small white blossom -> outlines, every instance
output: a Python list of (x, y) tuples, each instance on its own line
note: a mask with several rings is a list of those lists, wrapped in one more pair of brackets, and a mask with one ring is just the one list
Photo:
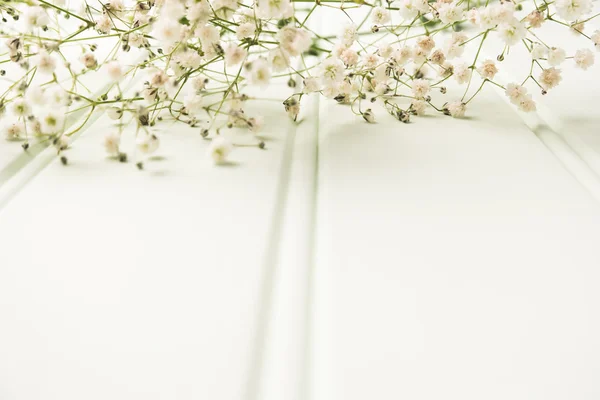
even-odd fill
[(117, 61), (111, 61), (106, 64), (105, 64), (104, 68), (106, 75), (109, 79), (109, 80), (113, 82), (117, 82), (121, 80), (122, 79), (124, 75), (121, 64)]
[(119, 154), (119, 150), (121, 137), (118, 133), (110, 132), (104, 138), (104, 145), (105, 149), (109, 155), (114, 156)]
[(50, 75), (55, 72), (56, 66), (56, 61), (53, 55), (49, 54), (46, 50), (40, 50), (35, 59), (35, 63), (39, 72)]
[(308, 77), (304, 79), (303, 84), (304, 85), (303, 90), (304, 93), (311, 93), (316, 92), (320, 90), (320, 83), (318, 78), (314, 77)]
[(352, 24), (348, 24), (343, 27), (343, 28), (340, 34), (339, 38), (343, 46), (349, 47), (353, 44), (357, 37), (357, 29), (356, 25)]
[(240, 40), (241, 40), (254, 37), (256, 33), (256, 25), (250, 22), (246, 22), (239, 25), (236, 30), (236, 37)]
[(264, 58), (258, 58), (250, 64), (250, 82), (256, 85), (265, 87), (270, 82), (271, 74), (268, 61)]
[(498, 28), (498, 32), (502, 40), (509, 46), (515, 45), (525, 38), (527, 30), (524, 24), (518, 20), (516, 18), (510, 22), (506, 23), (502, 23)]
[(538, 43), (534, 43), (532, 47), (531, 54), (531, 56), (533, 60), (538, 60), (547, 56), (548, 52), (548, 51), (547, 47), (543, 46), (544, 45)]
[(438, 11), (440, 20), (445, 24), (452, 24), (459, 21), (463, 19), (463, 8), (454, 2), (450, 3), (444, 3), (439, 7)]
[(458, 100), (450, 102), (445, 106), (452, 117), (459, 118), (464, 117), (464, 116), (466, 112), (466, 104), (461, 101)]
[(415, 79), (412, 83), (412, 91), (414, 96), (418, 99), (422, 99), (426, 97), (430, 90), (430, 85), (428, 81), (423, 79)]
[(106, 112), (107, 112), (108, 117), (112, 120), (117, 120), (123, 117), (123, 111), (121, 108), (117, 107), (109, 107)]
[(43, 133), (50, 134), (60, 133), (64, 128), (64, 110), (57, 110), (49, 109), (44, 113), (40, 119), (41, 127)]
[(227, 66), (234, 66), (240, 64), (246, 58), (247, 54), (247, 50), (233, 43), (230, 43), (225, 50), (225, 62)]
[(14, 114), (18, 117), (23, 117), (27, 116), (31, 112), (31, 108), (27, 102), (23, 98), (19, 98), (14, 101), (12, 106), (12, 110)]
[(208, 149), (209, 156), (210, 156), (215, 164), (222, 164), (226, 162), (228, 157), (232, 150), (233, 146), (231, 142), (222, 136), (219, 136), (212, 139), (211, 143)]
[(554, 3), (559, 17), (567, 21), (574, 21), (578, 19), (591, 12), (592, 8), (592, 4), (591, 0), (558, 0)]
[(376, 25), (382, 25), (387, 24), (390, 20), (390, 11), (382, 7), (375, 7), (372, 12), (371, 15), (372, 22)]
[(190, 114), (194, 115), (200, 113), (203, 109), (204, 105), (204, 99), (202, 95), (196, 94), (190, 94), (185, 96), (183, 101), (183, 105), (186, 111)]
[(426, 114), (427, 104), (425, 101), (421, 100), (415, 100), (411, 103), (411, 107), (418, 116), (422, 116)]
[(16, 123), (11, 124), (6, 128), (5, 132), (5, 135), (6, 139), (12, 141), (21, 139), (22, 135), (24, 134), (25, 130), (24, 124), (22, 122), (18, 122)]
[(472, 74), (472, 71), (469, 66), (465, 63), (460, 62), (462, 63), (455, 64), (453, 69), (454, 73), (454, 76), (456, 80), (459, 84), (463, 84), (467, 83), (470, 79)]
[(553, 47), (548, 50), (547, 60), (548, 62), (551, 66), (558, 66), (563, 63), (566, 57), (566, 53), (563, 49), (555, 47)]
[(544, 69), (541, 73), (539, 77), (539, 81), (542, 86), (547, 90), (552, 88), (558, 85), (562, 79), (561, 74), (561, 70), (551, 67), (553, 68)]
[(137, 148), (141, 153), (146, 154), (150, 154), (155, 152), (159, 148), (160, 142), (159, 138), (153, 134), (149, 134), (147, 135), (142, 135), (136, 140), (136, 144)]
[(478, 73), (480, 74), (482, 78), (486, 79), (493, 80), (498, 71), (498, 70), (494, 61), (492, 60), (485, 60), (477, 69)]
[(576, 66), (584, 70), (586, 70), (594, 64), (594, 60), (595, 58), (593, 53), (588, 49), (581, 49), (576, 51), (574, 58)]

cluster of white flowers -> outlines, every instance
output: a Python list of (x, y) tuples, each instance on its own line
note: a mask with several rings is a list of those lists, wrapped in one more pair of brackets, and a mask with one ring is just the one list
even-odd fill
[[(560, 84), (565, 62), (587, 71), (594, 63), (594, 51), (600, 51), (600, 31), (588, 31), (589, 21), (594, 17), (592, 0), (558, 0), (551, 2), (492, 0), (484, 4), (461, 0), (380, 0), (344, 3), (297, 0), (108, 0), (97, 2), (52, 0), (0, 0), (0, 41), (0, 73), (7, 84), (0, 89), (0, 116), (5, 137), (12, 141), (21, 140), (25, 151), (32, 140), (52, 143), (60, 154), (69, 147), (69, 138), (85, 127), (94, 113), (105, 112), (115, 123), (115, 129), (105, 135), (104, 145), (109, 156), (127, 163), (128, 157), (120, 137), (135, 134), (134, 158), (141, 169), (144, 157), (159, 151), (161, 141), (155, 125), (166, 121), (181, 122), (195, 128), (207, 141), (211, 160), (222, 165), (237, 143), (226, 133), (230, 129), (247, 129), (260, 149), (265, 147), (259, 133), (266, 122), (260, 115), (250, 115), (247, 102), (258, 99), (266, 86), (284, 84), (282, 108), (293, 120), (297, 120), (305, 97), (321, 95), (345, 106), (369, 123), (375, 123), (379, 107), (404, 123), (433, 111), (459, 118), (466, 114), (468, 106), (485, 86), (496, 85), (520, 111), (535, 112), (534, 92), (545, 94)], [(524, 47), (531, 57), (520, 61), (525, 67), (519, 84), (496, 81), (512, 47)], [(552, 35), (542, 39), (539, 28), (552, 22), (563, 35), (574, 33), (589, 44), (573, 50), (554, 45)], [(322, 7), (339, 8), (340, 22), (337, 36), (314, 30), (312, 22)], [(490, 41), (504, 45), (501, 54), (490, 54), (486, 45)], [(99, 80), (108, 85), (98, 91), (90, 89), (88, 84)], [(349, 7), (363, 15), (355, 22), (346, 11)]]

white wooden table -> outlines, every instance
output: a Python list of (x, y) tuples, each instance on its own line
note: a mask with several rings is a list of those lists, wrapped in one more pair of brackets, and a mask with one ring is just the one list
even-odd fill
[[(304, 106), (304, 120), (297, 126), (289, 122), (274, 101), (255, 104), (273, 121), (266, 130), (267, 150), (237, 149), (229, 167), (212, 167), (204, 153), (208, 145), (194, 129), (165, 125), (158, 159), (147, 163), (144, 171), (106, 160), (100, 143), (111, 122), (102, 116), (74, 142), (65, 168), (50, 149), (25, 159), (19, 146), (0, 145), (0, 400), (273, 399), (361, 400), (366, 399), (495, 399), (592, 400), (600, 397), (600, 317), (600, 252), (597, 241), (600, 218), (599, 140), (594, 131), (600, 117), (593, 104), (598, 92), (581, 92), (591, 82), (580, 75), (558, 93), (540, 100), (540, 114), (523, 120), (493, 89), (484, 90), (465, 121), (431, 115), (406, 126), (379, 112), (377, 125), (367, 125), (333, 102), (315, 99)], [(587, 96), (583, 106), (569, 101), (575, 96)]]

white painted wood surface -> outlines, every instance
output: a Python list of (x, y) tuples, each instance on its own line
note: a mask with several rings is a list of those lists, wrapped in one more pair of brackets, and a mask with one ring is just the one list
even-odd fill
[[(203, 397), (222, 399), (462, 399), (596, 399), (599, 395), (600, 322), (597, 317), (600, 255), (596, 241), (600, 218), (595, 172), (588, 161), (551, 127), (526, 123), (491, 88), (470, 108), (468, 121), (429, 115), (405, 126), (379, 111), (377, 124), (370, 126), (330, 100), (303, 104), (307, 117), (297, 128), (288, 122), (276, 101), (256, 105), (274, 121), (267, 132), (267, 150), (244, 148), (233, 153), (233, 166), (213, 168), (204, 153), (208, 144), (194, 131), (178, 126), (162, 128), (160, 158), (146, 163), (145, 172), (105, 159), (100, 139), (111, 123), (102, 117), (75, 142), (65, 169), (48, 149), (0, 183), (0, 400), (184, 399)], [(595, 140), (585, 121), (598, 117), (591, 105), (585, 105), (572, 129)], [(1, 145), (0, 156), (19, 157), (20, 147)], [(543, 104), (551, 113), (565, 104), (548, 102)], [(582, 83), (560, 97), (581, 93)]]
[[(317, 244), (316, 312), (314, 326), (313, 399), (391, 399), (594, 399), (600, 395), (598, 358), (600, 354), (600, 320), (597, 313), (600, 302), (598, 291), (600, 255), (596, 241), (600, 218), (600, 205), (545, 145), (492, 90), (486, 90), (471, 111), (472, 119), (460, 121), (435, 116), (419, 119), (412, 125), (400, 125), (386, 117), (377, 125), (359, 125), (339, 112), (339, 118), (325, 120), (320, 129)], [(324, 104), (321, 114), (334, 114), (336, 105)]]
[[(202, 139), (198, 131), (178, 125), (163, 127), (159, 134), (162, 144), (156, 160), (145, 162), (145, 171), (138, 171), (132, 162), (126, 165), (106, 160), (101, 139), (111, 123), (101, 118), (68, 151), (70, 165), (65, 169), (56, 158), (36, 175), (14, 177), (31, 180), (0, 211), (0, 240), (2, 244), (0, 278), (0, 398), (8, 400), (59, 399), (147, 399), (215, 397), (225, 399), (254, 398), (259, 377), (256, 372), (261, 363), (262, 334), (266, 328), (268, 293), (277, 256), (277, 234), (290, 159), (296, 126), (282, 112), (280, 102), (255, 102), (255, 106), (273, 122), (264, 134), (268, 149), (242, 148), (232, 154), (232, 165), (219, 168), (212, 166), (205, 152), (209, 142)], [(35, 162), (46, 162), (42, 156)]]

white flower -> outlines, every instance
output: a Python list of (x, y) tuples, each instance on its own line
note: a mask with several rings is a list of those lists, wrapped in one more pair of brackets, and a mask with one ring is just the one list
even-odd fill
[(150, 154), (155, 152), (159, 147), (160, 141), (156, 135), (152, 134), (149, 134), (138, 137), (136, 144), (137, 148), (141, 153), (146, 154)]
[(339, 36), (342, 45), (346, 47), (350, 47), (353, 44), (357, 37), (357, 29), (356, 25), (352, 24), (348, 24), (344, 26)]
[(285, 70), (289, 67), (290, 63), (289, 58), (286, 53), (279, 48), (274, 48), (269, 51), (268, 59), (274, 72), (281, 72)]
[(480, 66), (477, 70), (481, 76), (482, 78), (492, 80), (495, 76), (497, 74), (498, 70), (493, 60), (485, 60)]
[(359, 56), (357, 51), (349, 48), (349, 49), (344, 50), (340, 56), (340, 60), (343, 61), (345, 65), (349, 66), (353, 66), (357, 64), (359, 60)]
[(14, 114), (18, 117), (23, 117), (28, 116), (31, 110), (31, 108), (27, 102), (22, 98), (18, 98), (13, 102), (12, 106), (12, 110)]
[(64, 127), (64, 110), (60, 109), (58, 110), (48, 109), (42, 116), (40, 119), (41, 127), (43, 133), (50, 134), (58, 133), (62, 131)]
[(230, 43), (225, 50), (225, 62), (227, 66), (234, 66), (240, 64), (246, 58), (247, 54), (247, 50), (233, 43)]
[(231, 142), (222, 136), (218, 136), (213, 138), (209, 147), (208, 152), (210, 156), (215, 164), (222, 164), (226, 162), (228, 157), (232, 150), (233, 146)]
[(500, 24), (498, 28), (498, 32), (502, 40), (509, 46), (515, 45), (525, 38), (527, 30), (524, 24), (516, 19), (515, 19), (508, 23)]
[(310, 48), (312, 42), (310, 34), (307, 30), (290, 26), (286, 26), (278, 32), (277, 37), (280, 43), (280, 47), (284, 50), (291, 56), (299, 56)]
[(548, 49), (544, 46), (543, 45), (538, 43), (534, 43), (532, 47), (531, 54), (532, 59), (535, 60), (541, 59), (546, 57), (548, 53)]
[(193, 115), (197, 114), (203, 110), (204, 103), (204, 99), (202, 95), (196, 94), (190, 94), (185, 96), (183, 100), (183, 105), (187, 112)]
[(195, 35), (200, 39), (204, 52), (211, 50), (213, 46), (217, 44), (220, 40), (219, 31), (215, 26), (211, 25), (204, 25), (195, 30)]
[(376, 25), (383, 25), (389, 22), (390, 20), (390, 15), (389, 10), (386, 9), (382, 7), (375, 7), (372, 12), (371, 15), (372, 22)]
[(191, 82), (192, 88), (197, 92), (199, 92), (205, 89), (207, 82), (208, 84), (208, 79), (204, 77), (200, 76), (192, 79)]
[(84, 53), (86, 54), (82, 55), (80, 59), (83, 65), (88, 69), (94, 69), (97, 67), (98, 63), (96, 58), (94, 54), (92, 53)]
[(449, 40), (446, 41), (445, 46), (446, 58), (451, 59), (459, 57), (463, 54), (465, 46), (460, 45), (468, 39), (466, 35), (460, 32), (454, 32)]
[(210, 5), (208, 1), (202, 0), (204, 1), (193, 2), (189, 7), (186, 15), (188, 19), (192, 22), (197, 23), (203, 23), (207, 22), (210, 18), (212, 11)]
[(47, 26), (50, 21), (49, 17), (45, 10), (41, 7), (37, 6), (27, 6), (24, 11), (22, 17), (27, 29), (31, 30), (34, 28)]
[(418, 66), (426, 62), (429, 51), (421, 47), (416, 46), (413, 50), (412, 57), (414, 63)]
[(45, 91), (46, 98), (50, 101), (50, 103), (56, 106), (68, 106), (71, 102), (71, 98), (69, 94), (59, 86), (55, 86)]
[(594, 64), (594, 60), (595, 58), (593, 53), (588, 49), (581, 49), (576, 51), (574, 58), (577, 67), (582, 68), (580, 69), (586, 70)]
[(390, 58), (394, 50), (394, 47), (388, 43), (384, 42), (378, 44), (378, 54), (385, 59)]
[(37, 67), (37, 71), (46, 74), (51, 74), (55, 72), (56, 66), (56, 61), (53, 55), (49, 54), (46, 50), (40, 50), (38, 54), (35, 57), (35, 64)]
[(547, 90), (552, 88), (558, 85), (562, 79), (561, 74), (561, 70), (551, 67), (553, 68), (544, 69), (540, 75), (539, 80), (540, 84)]
[(369, 69), (373, 69), (377, 67), (379, 65), (380, 61), (380, 57), (375, 54), (371, 53), (367, 53), (362, 57), (362, 61), (365, 68)]
[(105, 34), (109, 34), (111, 30), (113, 25), (111, 20), (109, 16), (105, 13), (104, 15), (95, 21), (96, 27), (96, 28), (100, 33)]
[(250, 64), (250, 82), (255, 85), (264, 86), (268, 85), (271, 77), (271, 73), (269, 69), (269, 65), (268, 61), (264, 58), (259, 58)]
[(109, 62), (104, 66), (104, 70), (106, 75), (109, 79), (109, 80), (113, 82), (117, 82), (121, 80), (124, 76), (121, 65), (118, 61), (114, 60)]
[(462, 20), (464, 13), (462, 7), (457, 5), (454, 1), (451, 3), (444, 3), (439, 7), (438, 11), (440, 20), (445, 24), (452, 24), (461, 20)]
[(6, 139), (11, 141), (20, 139), (25, 130), (24, 124), (22, 122), (19, 122), (11, 124), (6, 128), (5, 135)]
[(518, 104), (521, 100), (521, 99), (527, 95), (527, 89), (524, 87), (518, 84), (512, 83), (510, 83), (506, 86), (505, 93), (510, 100), (513, 104)]
[(435, 46), (435, 42), (431, 36), (423, 36), (425, 37), (418, 38), (417, 41), (417, 46), (421, 48), (427, 52), (428, 53), (432, 51)]
[(464, 116), (466, 111), (466, 104), (459, 100), (454, 101), (450, 102), (445, 106), (452, 117), (459, 118)]
[(414, 100), (411, 104), (411, 108), (415, 111), (416, 115), (421, 116), (425, 115), (427, 106), (426, 102), (422, 100)]
[(565, 60), (566, 56), (566, 54), (564, 50), (560, 48), (553, 47), (548, 50), (547, 60), (548, 62), (551, 66), (557, 66), (561, 64)]
[(559, 17), (567, 21), (574, 21), (587, 14), (592, 11), (592, 4), (591, 0), (558, 0), (554, 3)]
[(104, 138), (104, 146), (108, 154), (114, 156), (119, 154), (119, 150), (120, 142), (121, 139), (119, 133), (109, 132)]
[(594, 44), (597, 51), (600, 51), (600, 30), (597, 30), (592, 34), (591, 39)]
[(159, 40), (161, 45), (168, 48), (176, 43), (182, 37), (183, 26), (177, 22), (166, 19), (160, 19), (158, 23), (154, 25), (153, 35)]
[(527, 22), (529, 22), (530, 27), (533, 28), (540, 28), (545, 19), (544, 18), (544, 14), (537, 10), (533, 10), (526, 18)]
[(113, 120), (117, 120), (123, 117), (123, 111), (121, 108), (117, 107), (109, 107), (106, 112), (107, 112), (108, 117)]
[(320, 90), (320, 83), (318, 78), (314, 77), (308, 77), (304, 79), (303, 84), (304, 85), (303, 90), (304, 93), (309, 93), (316, 92)]
[(454, 75), (455, 78), (458, 83), (461, 84), (467, 83), (470, 79), (472, 74), (472, 71), (466, 63), (462, 62), (457, 64), (455, 64), (453, 69)]
[(532, 100), (532, 96), (529, 94), (523, 95), (525, 96), (520, 97), (517, 104), (519, 109), (522, 111), (527, 112), (532, 112), (536, 110), (536, 105), (534, 101)]
[(278, 18), (284, 18), (294, 11), (289, 0), (258, 0), (257, 12), (259, 16), (265, 19)]
[(412, 89), (413, 95), (418, 99), (422, 99), (426, 97), (430, 90), (430, 85), (428, 81), (423, 79), (415, 79), (412, 83)]
[(46, 100), (45, 93), (43, 88), (37, 85), (32, 85), (27, 88), (26, 95), (27, 100), (32, 104), (38, 106), (46, 104)]
[(240, 40), (242, 40), (246, 38), (251, 38), (255, 36), (256, 30), (256, 25), (250, 22), (246, 22), (239, 25), (236, 30), (236, 37)]
[(400, 11), (400, 15), (406, 20), (415, 18), (419, 13), (426, 13), (430, 11), (429, 5), (427, 0), (401, 0), (399, 6)]
[(344, 77), (345, 68), (342, 62), (336, 58), (330, 57), (321, 62), (320, 73), (321, 77), (324, 84), (328, 85), (332, 83), (336, 83), (342, 81)]
[(372, 109), (368, 108), (370, 109), (364, 110), (366, 111), (362, 113), (362, 115), (366, 122), (371, 123), (375, 123), (375, 117), (372, 111)]
[(401, 66), (406, 64), (410, 59), (412, 56), (412, 49), (408, 46), (404, 46), (398, 49), (397, 49), (392, 53), (392, 57), (397, 64)]

